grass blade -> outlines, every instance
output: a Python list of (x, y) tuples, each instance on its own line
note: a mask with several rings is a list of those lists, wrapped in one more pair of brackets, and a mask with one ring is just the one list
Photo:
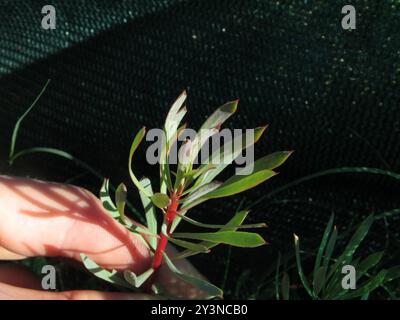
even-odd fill
[[(318, 251), (315, 262), (313, 273), (313, 287), (315, 287), (315, 284), (317, 280), (317, 277), (321, 277), (322, 276), (318, 274), (320, 270), (322, 257), (326, 248), (332, 228), (334, 217), (333, 213), (329, 220), (323, 235)], [(321, 270), (325, 270), (327, 269), (323, 269)]]
[(299, 276), (305, 290), (306, 290), (310, 297), (315, 298), (315, 297), (311, 289), (310, 288), (308, 281), (303, 271), (301, 262), (299, 244), (299, 239), (297, 235), (295, 233), (294, 236), (295, 249), (296, 257), (296, 262)]
[(39, 94), (34, 101), (30, 106), (17, 121), (14, 127), (11, 139), (9, 158), (10, 165), (11, 164), (12, 164), (15, 159), (14, 157), (17, 138), (20, 126), (25, 117), (27, 116), (37, 103), (40, 99), (46, 90), (51, 80), (49, 78)]

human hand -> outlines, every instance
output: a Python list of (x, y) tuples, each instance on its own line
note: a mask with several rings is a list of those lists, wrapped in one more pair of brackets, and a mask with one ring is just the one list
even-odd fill
[[(102, 206), (100, 200), (87, 190), (73, 186), (30, 179), (0, 176), (0, 260), (13, 260), (36, 256), (59, 257), (70, 258), (80, 262), (80, 253), (84, 253), (103, 268), (120, 270), (129, 269), (138, 274), (148, 269), (151, 263), (151, 256), (149, 250), (138, 238), (109, 216)], [(158, 297), (143, 293), (122, 293), (81, 290), (58, 292), (46, 291), (41, 288), (40, 280), (21, 266), (0, 264), (0, 299), (137, 299), (153, 299)], [(178, 279), (163, 265), (156, 277), (157, 283), (170, 295), (183, 298), (201, 298), (202, 292)], [(178, 260), (176, 264), (182, 272), (198, 277), (202, 277), (195, 268), (185, 260)], [(171, 246), (168, 250), (172, 256), (175, 251)]]

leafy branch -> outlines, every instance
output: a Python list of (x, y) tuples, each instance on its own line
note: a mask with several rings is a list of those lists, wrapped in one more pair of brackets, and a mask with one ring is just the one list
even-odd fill
[[(126, 207), (132, 208), (127, 201), (127, 188), (123, 183), (112, 189), (108, 179), (104, 179), (100, 192), (100, 198), (105, 209), (111, 216), (133, 233), (137, 235), (152, 253), (152, 263), (148, 270), (138, 275), (127, 269), (122, 273), (115, 270), (105, 270), (85, 255), (81, 255), (82, 260), (87, 269), (96, 276), (117, 285), (134, 289), (140, 288), (144, 283), (150, 284), (153, 291), (158, 294), (163, 293), (154, 281), (156, 274), (163, 263), (180, 279), (197, 287), (206, 293), (208, 298), (222, 297), (222, 290), (204, 280), (182, 273), (174, 264), (175, 260), (210, 251), (214, 247), (219, 244), (227, 244), (232, 246), (252, 248), (267, 244), (265, 240), (257, 233), (240, 230), (245, 229), (265, 227), (264, 223), (243, 225), (249, 210), (238, 211), (224, 226), (200, 222), (188, 217), (190, 209), (208, 200), (231, 196), (255, 187), (276, 175), (275, 169), (284, 163), (292, 153), (288, 151), (276, 152), (251, 163), (251, 174), (243, 175), (244, 167), (235, 175), (223, 182), (216, 181), (217, 176), (246, 149), (256, 143), (265, 131), (266, 126), (255, 128), (253, 140), (242, 135), (236, 136), (231, 141), (227, 141), (210, 155), (206, 162), (195, 167), (195, 160), (204, 144), (214, 135), (218, 133), (223, 123), (236, 112), (238, 101), (232, 101), (218, 108), (203, 124), (193, 140), (188, 139), (181, 144), (176, 172), (172, 171), (169, 159), (172, 147), (187, 125), (180, 125), (187, 111), (185, 106), (186, 92), (183, 92), (173, 104), (167, 115), (163, 130), (165, 135), (160, 154), (160, 192), (153, 192), (151, 181), (145, 177), (139, 179), (134, 171), (134, 156), (146, 133), (144, 126), (136, 135), (131, 146), (128, 159), (128, 169), (132, 182), (138, 190), (143, 207), (147, 227), (142, 227), (133, 223), (126, 215)], [(46, 89), (48, 82), (36, 100), (17, 122), (11, 139), (10, 164), (21, 156), (32, 153), (41, 152), (49, 153), (69, 159), (86, 168), (98, 177), (102, 176), (84, 162), (61, 150), (46, 147), (34, 148), (15, 152), (18, 131), (22, 121), (33, 108)], [(174, 231), (182, 221), (202, 228), (219, 230), (195, 233), (178, 233)], [(172, 259), (165, 253), (168, 242), (180, 247), (184, 250)], [(157, 211), (162, 214), (162, 222), (159, 227), (157, 220)], [(110, 189), (115, 190), (114, 201), (110, 194)], [(217, 161), (222, 154), (224, 161)]]

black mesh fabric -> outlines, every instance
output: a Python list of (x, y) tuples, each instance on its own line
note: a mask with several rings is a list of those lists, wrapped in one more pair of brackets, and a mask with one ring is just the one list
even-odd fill
[[(228, 126), (236, 128), (251, 127), (270, 123), (265, 139), (258, 143), (257, 156), (277, 150), (295, 150), (294, 154), (272, 181), (245, 194), (246, 204), (295, 179), (325, 169), (346, 166), (374, 167), (400, 171), (399, 157), (400, 151), (399, 79), (400, 63), (400, 4), (396, 1), (351, 1), (357, 10), (357, 29), (350, 32), (341, 28), (343, 1), (194, 0), (180, 1), (116, 1), (52, 0), (57, 12), (57, 30), (41, 30), (41, 8), (48, 2), (29, 0), (1, 0), (0, 5), (0, 173), (33, 176), (62, 182), (85, 171), (71, 163), (48, 155), (34, 155), (18, 160), (11, 169), (6, 162), (12, 129), (17, 119), (32, 102), (48, 78), (53, 80), (37, 107), (25, 121), (20, 133), (17, 148), (45, 146), (63, 149), (91, 165), (114, 182), (129, 181), (126, 165), (131, 140), (141, 126), (160, 127), (170, 105), (183, 89), (188, 89), (188, 125), (194, 129), (216, 107), (227, 101), (240, 98), (239, 110)], [(366, 174), (346, 174), (320, 178), (300, 185), (254, 207), (248, 221), (266, 221), (270, 227), (263, 233), (272, 246), (255, 250), (233, 250), (232, 277), (247, 268), (264, 269), (275, 256), (276, 250), (292, 249), (292, 232), (297, 233), (311, 249), (316, 244), (331, 213), (335, 212), (340, 230), (360, 221), (366, 215), (396, 208), (400, 206), (399, 185), (388, 177)], [(193, 215), (203, 221), (225, 222), (232, 215), (242, 196), (220, 201), (212, 201), (194, 210)], [(215, 282), (221, 281), (226, 251), (223, 247), (207, 257), (195, 258), (196, 265)], [(381, 248), (387, 233), (398, 240), (399, 219), (391, 218), (387, 231), (381, 221), (376, 224), (368, 241), (368, 248)], [(142, 155), (136, 162), (136, 171), (157, 179), (157, 169), (146, 164)], [(97, 192), (101, 182), (86, 174), (74, 182)], [(133, 204), (140, 209), (136, 195), (132, 195)]]

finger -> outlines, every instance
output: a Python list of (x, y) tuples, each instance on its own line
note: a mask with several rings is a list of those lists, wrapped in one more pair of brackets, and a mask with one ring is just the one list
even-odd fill
[(125, 269), (129, 268), (138, 273), (145, 271), (150, 263), (150, 255), (148, 247), (138, 236), (131, 233), (106, 213), (99, 199), (86, 190), (73, 186), (28, 179), (0, 176), (0, 245), (7, 250), (22, 256), (61, 256), (80, 260), (80, 253), (85, 253), (92, 259), (105, 268)]
[[(103, 267), (109, 269), (130, 269), (139, 274), (147, 269), (150, 264), (150, 255), (148, 247), (135, 235), (128, 231), (106, 213), (98, 199), (88, 191), (77, 187), (28, 179), (0, 176), (0, 246), (4, 247), (9, 258), (11, 252), (20, 256), (61, 256), (80, 260), (80, 253), (84, 253)], [(201, 297), (203, 293), (191, 286), (177, 279), (165, 264), (161, 268), (157, 278), (166, 293), (174, 296), (185, 297)], [(185, 260), (179, 260), (176, 264), (181, 271), (202, 278), (197, 270)], [(174, 249), (169, 248), (169, 254), (174, 255)]]
[(54, 292), (39, 290), (28, 289), (3, 283), (0, 283), (0, 300), (150, 300), (155, 298), (152, 295), (133, 293), (103, 292), (87, 290), (82, 290), (58, 292)]
[(4, 248), (0, 246), (0, 260), (19, 260), (24, 259), (27, 257), (20, 255), (19, 255)]
[(86, 290), (82, 290), (58, 292), (52, 292), (43, 290), (39, 279), (31, 272), (27, 268), (23, 266), (12, 264), (0, 265), (0, 300), (8, 299), (12, 299), (27, 300), (25, 299), (46, 300), (130, 300), (155, 299), (151, 295), (141, 294), (105, 292)]

